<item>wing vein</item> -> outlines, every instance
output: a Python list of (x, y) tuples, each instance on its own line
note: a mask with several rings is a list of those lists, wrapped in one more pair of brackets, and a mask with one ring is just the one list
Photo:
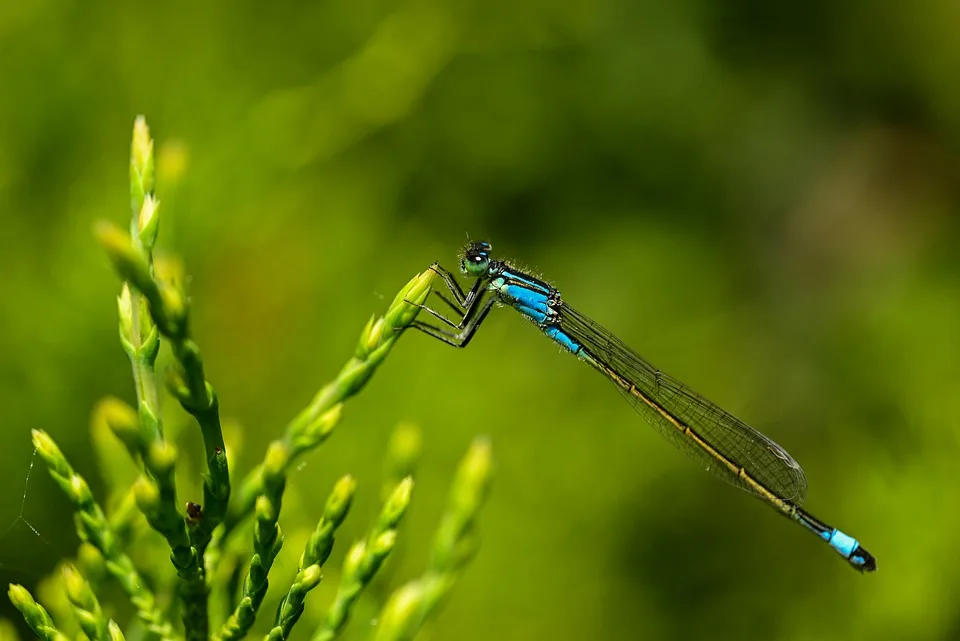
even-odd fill
[[(664, 437), (715, 475), (733, 485), (750, 493), (760, 495), (756, 488), (740, 476), (739, 468), (781, 499), (800, 505), (805, 498), (807, 486), (805, 476), (799, 464), (781, 446), (672, 377), (663, 373), (637, 354), (610, 332), (563, 302), (558, 322), (564, 331), (586, 348), (589, 353), (608, 367), (627, 383), (626, 387), (610, 376), (621, 395)], [(731, 463), (726, 465), (712, 453), (711, 449)], [(653, 404), (631, 391), (631, 385)], [(687, 434), (683, 427), (689, 428), (697, 437)]]

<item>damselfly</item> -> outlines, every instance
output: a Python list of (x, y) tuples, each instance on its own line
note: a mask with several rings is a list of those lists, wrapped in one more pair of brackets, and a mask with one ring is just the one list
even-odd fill
[(448, 330), (419, 321), (413, 323), (414, 327), (450, 345), (463, 348), (467, 345), (495, 303), (506, 305), (533, 321), (545, 335), (607, 377), (630, 404), (669, 441), (691, 456), (712, 473), (735, 486), (755, 495), (784, 515), (800, 524), (826, 542), (855, 568), (862, 571), (876, 571), (876, 559), (853, 538), (816, 518), (801, 508), (807, 489), (806, 478), (799, 464), (779, 445), (675, 379), (663, 373), (633, 351), (611, 333), (563, 301), (557, 289), (503, 261), (491, 259), (489, 243), (480, 241), (468, 243), (461, 260), (461, 271), (476, 280), (465, 294), (452, 273), (435, 263), (432, 268), (444, 281), (454, 301), (436, 292), (458, 314), (455, 321), (426, 306), (420, 307), (453, 329)]

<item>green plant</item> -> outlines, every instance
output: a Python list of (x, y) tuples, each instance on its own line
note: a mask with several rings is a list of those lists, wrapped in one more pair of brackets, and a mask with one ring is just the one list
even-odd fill
[[(400, 291), (382, 318), (372, 318), (363, 330), (355, 353), (343, 368), (287, 426), (282, 437), (270, 444), (263, 461), (234, 488), (220, 418), (218, 397), (205, 376), (200, 350), (190, 333), (189, 304), (182, 267), (175, 261), (153, 259), (159, 224), (159, 204), (154, 195), (154, 146), (144, 119), (136, 119), (130, 165), (132, 219), (129, 232), (105, 222), (97, 225), (96, 235), (123, 281), (118, 301), (120, 340), (132, 366), (137, 402), (136, 409), (113, 397), (101, 403), (94, 415), (94, 439), (107, 450), (120, 442), (138, 466), (139, 475), (130, 488), (108, 473), (113, 495), (105, 510), (47, 432), (34, 430), (32, 441), (50, 473), (72, 502), (81, 545), (75, 565), (64, 565), (60, 577), (67, 599), (52, 605), (65, 631), (93, 640), (124, 639), (119, 626), (105, 615), (95, 593), (109, 577), (116, 581), (131, 602), (141, 623), (139, 632), (163, 640), (239, 639), (249, 634), (267, 594), (270, 570), (285, 541), (279, 522), (289, 465), (325, 441), (340, 420), (343, 403), (362, 389), (416, 315), (430, 290), (433, 272), (418, 274)], [(400, 589), (387, 601), (377, 639), (410, 639), (448, 591), (477, 546), (473, 527), (490, 478), (490, 448), (480, 439), (471, 446), (454, 481), (450, 502), (437, 534), (432, 563), (422, 578)], [(389, 446), (384, 506), (370, 533), (347, 552), (336, 597), (313, 638), (327, 641), (340, 635), (356, 601), (396, 545), (399, 525), (411, 500), (420, 435), (414, 426), (400, 425)], [(305, 611), (307, 595), (320, 581), (338, 529), (349, 511), (357, 483), (349, 475), (336, 482), (321, 517), (300, 558), (298, 570), (279, 605), (266, 639), (286, 639)], [(195, 420), (204, 439), (203, 504), (190, 503), (181, 511), (174, 472), (182, 457), (164, 435), (156, 363), (161, 341), (168, 343), (175, 363), (166, 378), (168, 391)], [(22, 586), (10, 585), (9, 596), (35, 634), (46, 639), (68, 638), (45, 608)], [(145, 547), (160, 555), (162, 549), (144, 537), (138, 514), (163, 538), (171, 563), (139, 570), (131, 552)], [(237, 526), (253, 515), (253, 554), (242, 564), (234, 548), (243, 530)], [(213, 625), (224, 608), (230, 611), (222, 625)], [(179, 611), (182, 628), (170, 618)]]

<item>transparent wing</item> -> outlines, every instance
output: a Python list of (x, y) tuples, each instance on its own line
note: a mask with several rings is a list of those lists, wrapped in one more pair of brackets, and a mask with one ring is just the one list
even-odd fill
[[(632, 385), (681, 424), (689, 428), (711, 448), (738, 466), (775, 495), (800, 506), (806, 497), (807, 483), (801, 467), (781, 446), (668, 375), (662, 373), (634, 352), (614, 335), (590, 319), (563, 303), (560, 310), (559, 323), (562, 329), (583, 346), (595, 357)], [(758, 496), (756, 489), (722, 463), (702, 444), (687, 434), (660, 411), (614, 380), (614, 384), (629, 403), (669, 441), (693, 458), (710, 472), (733, 485)]]

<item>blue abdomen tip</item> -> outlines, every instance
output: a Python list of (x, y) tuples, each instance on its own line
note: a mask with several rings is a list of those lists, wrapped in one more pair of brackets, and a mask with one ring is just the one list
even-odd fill
[(857, 540), (834, 528), (827, 542), (855, 568), (865, 572), (871, 572), (877, 569), (876, 559), (859, 544)]
[(846, 558), (850, 557), (852, 553), (859, 545), (857, 540), (836, 529), (834, 529), (828, 542), (836, 551)]

